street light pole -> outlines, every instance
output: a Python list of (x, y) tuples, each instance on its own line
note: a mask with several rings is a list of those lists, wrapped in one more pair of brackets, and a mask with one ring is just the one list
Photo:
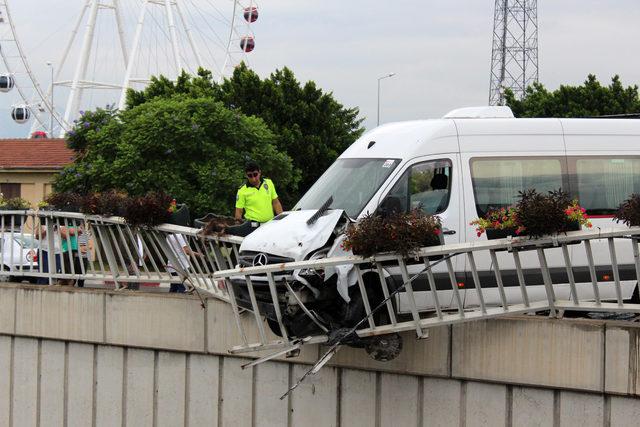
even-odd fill
[(386, 75), (382, 76), (377, 79), (378, 80), (377, 101), (377, 126), (379, 126), (380, 122), (380, 84), (381, 80), (392, 77), (396, 74), (392, 72)]
[(54, 112), (53, 114), (54, 108), (54, 69), (53, 64), (50, 60), (47, 64), (51, 71), (51, 78), (50, 101), (50, 122), (49, 137), (53, 139), (54, 116)]

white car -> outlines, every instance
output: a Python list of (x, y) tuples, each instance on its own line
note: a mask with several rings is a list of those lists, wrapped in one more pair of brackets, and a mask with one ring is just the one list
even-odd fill
[[(7, 281), (17, 281), (28, 280), (33, 283), (36, 278), (28, 276), (21, 276), (16, 270), (21, 268), (26, 272), (31, 270), (38, 271), (38, 252), (39, 242), (33, 238), (31, 234), (22, 234), (5, 232), (0, 239), (0, 258), (2, 269), (0, 277)], [(10, 270), (14, 270), (17, 274), (10, 272)]]

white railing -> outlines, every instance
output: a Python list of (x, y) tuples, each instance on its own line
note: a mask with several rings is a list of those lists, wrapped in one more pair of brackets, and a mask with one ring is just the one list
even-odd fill
[[(202, 236), (199, 229), (166, 224), (151, 228), (130, 227), (119, 217), (88, 216), (77, 213), (50, 211), (0, 211), (0, 236), (2, 269), (0, 275), (14, 279), (27, 279), (53, 284), (69, 281), (88, 280), (113, 283), (116, 289), (125, 289), (132, 283), (184, 283), (187, 289), (200, 289), (228, 302), (228, 295), (223, 286), (219, 286), (211, 275), (217, 271), (232, 268), (237, 264), (238, 248), (243, 238), (232, 236)], [(88, 254), (84, 256), (81, 250), (76, 250), (71, 233), (75, 233), (80, 242), (87, 242)], [(186, 252), (179, 253), (183, 245), (190, 249)]]
[[(629, 296), (640, 275), (639, 249), (640, 228), (572, 232), (562, 235), (534, 240), (526, 238), (503, 239), (423, 248), (414, 256), (405, 258), (392, 254), (383, 254), (368, 258), (354, 256), (233, 269), (214, 273), (214, 279), (224, 279), (232, 296), (231, 302), (242, 343), (230, 350), (233, 354), (281, 347), (289, 351), (300, 347), (301, 343), (336, 342), (325, 324), (301, 300), (296, 302), (307, 315), (307, 321), (318, 324), (318, 333), (311, 337), (291, 336), (283, 311), (285, 307), (282, 295), (294, 293), (288, 280), (296, 272), (312, 269), (318, 272), (339, 266), (351, 266), (356, 274), (358, 291), (363, 298), (365, 315), (361, 324), (344, 331), (341, 336), (354, 334), (361, 338), (414, 330), (418, 337), (425, 337), (430, 327), (509, 315), (547, 311), (554, 317), (566, 311), (603, 311), (640, 313), (640, 304), (626, 302), (622, 295)], [(263, 322), (265, 316), (277, 324), (276, 333), (282, 338), (268, 341)], [(250, 325), (239, 316), (242, 308), (252, 310), (254, 322)], [(594, 259), (602, 260), (604, 253), (596, 253), (595, 246), (599, 252), (605, 247), (609, 258), (603, 274), (603, 264), (596, 265)], [(415, 291), (414, 282), (425, 278), (427, 291)], [(249, 342), (246, 337), (253, 335), (247, 328), (258, 329), (259, 342)], [(460, 283), (460, 271), (455, 268), (463, 261), (467, 283)], [(399, 273), (402, 282), (391, 287), (390, 279), (394, 271)], [(256, 299), (256, 286), (267, 287), (269, 292), (262, 292), (263, 301)], [(482, 259), (489, 260), (488, 269), (482, 270), (479, 265)], [(506, 280), (506, 265), (513, 269), (510, 281)], [(620, 269), (619, 258), (631, 263)], [(370, 295), (384, 295), (375, 299)], [(451, 300), (443, 304), (443, 297)], [(385, 316), (375, 315), (385, 311)], [(443, 275), (447, 284), (443, 286)]]
[[(410, 258), (384, 253), (367, 259), (357, 256), (339, 257), (254, 267), (238, 268), (242, 238), (233, 236), (201, 236), (201, 230), (166, 224), (149, 229), (130, 227), (122, 219), (52, 211), (0, 211), (1, 277), (29, 278), (51, 284), (66, 280), (94, 280), (114, 283), (117, 290), (125, 288), (132, 283), (184, 283), (188, 289), (203, 291), (230, 304), (240, 337), (238, 345), (229, 350), (234, 354), (269, 349), (279, 349), (277, 355), (295, 350), (308, 343), (336, 343), (412, 330), (420, 337), (426, 337), (430, 327), (508, 315), (546, 311), (556, 317), (567, 311), (640, 312), (640, 304), (627, 301), (640, 278), (639, 228), (580, 231), (536, 240), (521, 238), (481, 241), (424, 248)], [(302, 298), (295, 278), (302, 272), (312, 272), (329, 280), (337, 266), (349, 271), (354, 280), (350, 292), (364, 304), (360, 322), (337, 326), (319, 316), (316, 307)], [(81, 251), (67, 250), (74, 245), (68, 229), (81, 230), (81, 239), (91, 242), (88, 258), (82, 258)], [(296, 333), (289, 313), (292, 309), (298, 312), (296, 319), (309, 325), (303, 333)], [(337, 286), (336, 281), (325, 280), (326, 286)], [(175, 244), (176, 235), (183, 239)], [(338, 298), (335, 303), (347, 304)], [(248, 310), (251, 316), (241, 315)]]

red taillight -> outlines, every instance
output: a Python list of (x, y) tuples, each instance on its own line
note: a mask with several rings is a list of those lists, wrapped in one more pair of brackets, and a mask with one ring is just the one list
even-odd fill
[(38, 256), (36, 251), (35, 250), (31, 250), (27, 253), (26, 258), (28, 262), (37, 262), (38, 260)]

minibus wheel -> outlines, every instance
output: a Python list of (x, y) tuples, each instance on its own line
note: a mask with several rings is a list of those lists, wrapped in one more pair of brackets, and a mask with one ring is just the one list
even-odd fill
[(365, 350), (370, 357), (376, 361), (387, 362), (393, 360), (401, 353), (403, 346), (403, 341), (401, 336), (397, 333), (390, 334), (379, 336), (375, 336), (368, 338), (365, 346)]

